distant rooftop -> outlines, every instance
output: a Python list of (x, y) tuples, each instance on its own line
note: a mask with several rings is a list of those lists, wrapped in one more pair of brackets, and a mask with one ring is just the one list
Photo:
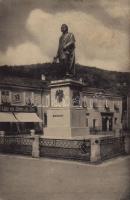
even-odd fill
[(102, 96), (109, 97), (121, 97), (119, 94), (111, 89), (106, 89), (100, 88), (86, 87), (88, 86), (84, 87), (83, 92), (84, 93), (91, 96), (100, 97), (104, 97)]
[(47, 85), (46, 81), (40, 80), (42, 79), (27, 78), (23, 77), (9, 76), (0, 76), (0, 86), (10, 86), (23, 87), (27, 87), (40, 89), (46, 87), (46, 83)]
[[(38, 89), (48, 89), (48, 82), (44, 80), (40, 79), (32, 78), (23, 77), (13, 76), (4, 76), (0, 75), (0, 87), (8, 87), (6, 88), (13, 87), (22, 87)], [(97, 95), (98, 97), (101, 96), (116, 97), (120, 97), (120, 95), (115, 92), (112, 91), (112, 89), (107, 90), (102, 88), (97, 88), (89, 87), (84, 85), (83, 90), (83, 92), (91, 96), (93, 96)], [(54, 80), (53, 82), (55, 82)], [(74, 82), (76, 82), (75, 80)]]

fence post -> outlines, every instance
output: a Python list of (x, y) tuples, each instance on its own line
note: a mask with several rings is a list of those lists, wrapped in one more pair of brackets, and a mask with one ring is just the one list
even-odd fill
[(125, 136), (125, 152), (126, 154), (130, 154), (130, 136)]
[(5, 131), (0, 131), (0, 136), (4, 137), (5, 135)]
[(34, 137), (35, 135), (35, 131), (36, 130), (32, 129), (30, 131), (31, 136)]
[(37, 158), (39, 158), (39, 135), (35, 135), (34, 138), (32, 145), (32, 157)]
[(94, 163), (100, 162), (101, 160), (100, 145), (100, 139), (96, 138), (91, 138), (91, 156), (90, 161)]

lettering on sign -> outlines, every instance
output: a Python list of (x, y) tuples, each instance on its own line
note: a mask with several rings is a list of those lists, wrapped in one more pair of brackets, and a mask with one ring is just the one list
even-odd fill
[(0, 112), (36, 112), (36, 107), (31, 107), (27, 106), (29, 107), (25, 106), (8, 106), (0, 105)]

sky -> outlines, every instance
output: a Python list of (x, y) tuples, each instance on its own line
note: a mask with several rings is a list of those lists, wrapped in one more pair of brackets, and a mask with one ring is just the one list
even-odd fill
[(71, 32), (75, 35), (76, 43), (76, 63), (78, 63), (87, 66), (94, 66), (103, 69), (118, 71), (130, 71), (130, 0), (0, 0), (0, 66), (5, 65), (22, 65), (39, 63), (52, 62), (53, 58), (56, 54), (58, 46), (58, 41), (61, 34), (60, 30), (61, 24), (66, 23), (69, 28), (69, 32)]

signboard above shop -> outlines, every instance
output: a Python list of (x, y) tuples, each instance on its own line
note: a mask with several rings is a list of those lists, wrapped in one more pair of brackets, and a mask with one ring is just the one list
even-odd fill
[(36, 112), (36, 107), (35, 106), (31, 107), (33, 106), (12, 106), (0, 105), (0, 112)]

